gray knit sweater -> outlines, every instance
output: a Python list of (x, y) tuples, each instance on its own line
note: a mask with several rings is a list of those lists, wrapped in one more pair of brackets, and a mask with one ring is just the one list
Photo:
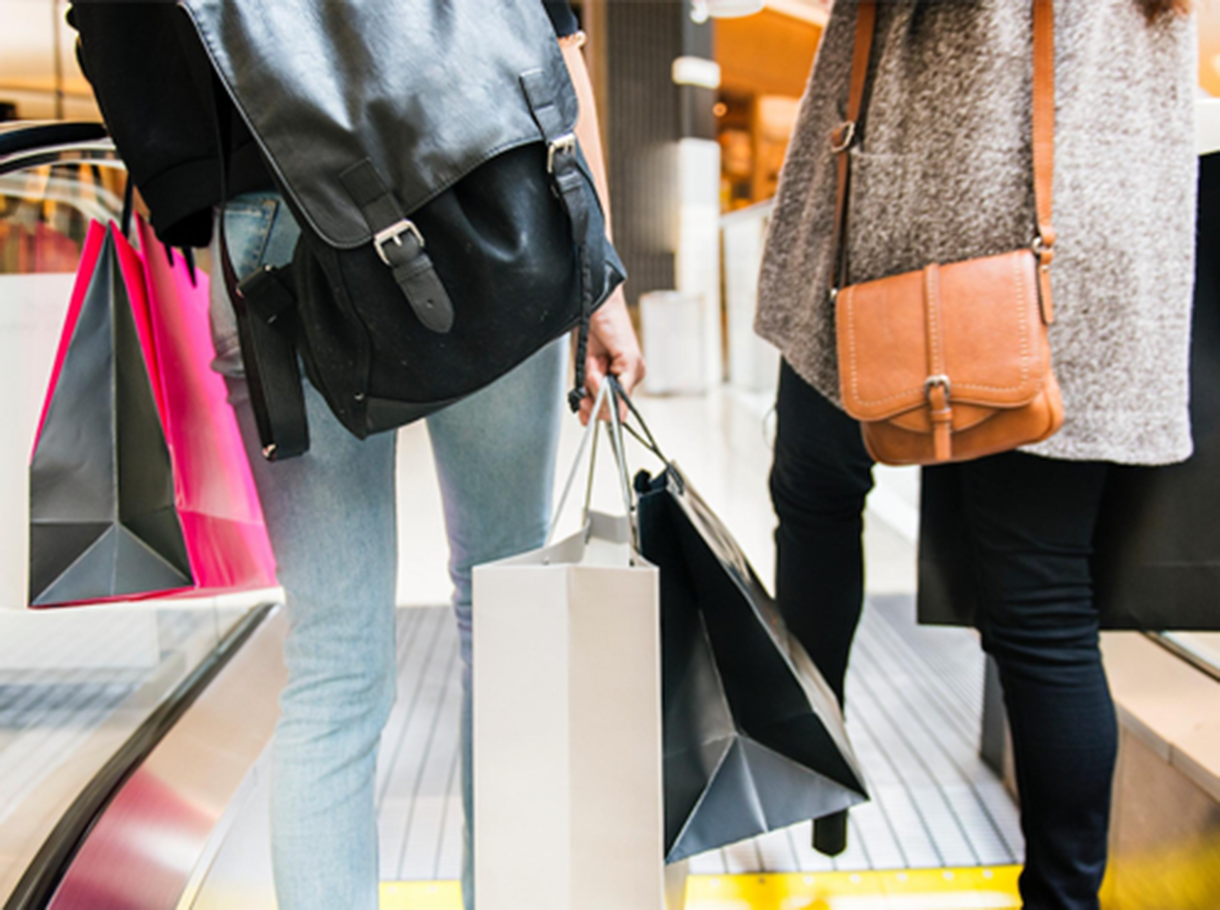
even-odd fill
[[(1193, 21), (1175, 18), (1148, 25), (1135, 0), (1057, 0), (1056, 7), (1056, 142), (1053, 219), (1058, 237), (1053, 282), (1057, 321), (1051, 330), (1053, 365), (1062, 388), (1067, 420), (1059, 434), (1027, 451), (1056, 458), (1152, 465), (1182, 461), (1191, 453), (1187, 373), (1193, 269), (1196, 160), (1194, 148), (1195, 32)], [(875, 74), (862, 140), (853, 151), (849, 278), (859, 282), (945, 262), (999, 253), (1030, 244), (1035, 224), (1030, 160), (1031, 0), (896, 0), (880, 4), (873, 55)], [(838, 0), (824, 35), (785, 164), (763, 262), (756, 330), (777, 346), (796, 371), (830, 400), (839, 403), (832, 306), (828, 298), (835, 175), (827, 138), (845, 108), (856, 14), (855, 0)]]

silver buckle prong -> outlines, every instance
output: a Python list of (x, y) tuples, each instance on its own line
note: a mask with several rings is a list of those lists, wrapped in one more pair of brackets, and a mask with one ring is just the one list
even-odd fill
[(402, 220), (376, 233), (373, 239), (373, 244), (379, 257), (388, 266), (393, 267), (385, 251), (385, 245), (390, 242), (402, 247), (401, 235), (409, 233), (414, 236), (421, 249), (425, 246), (424, 238), (414, 223), (407, 218)]
[(554, 174), (554, 166), (557, 155), (561, 153), (574, 153), (577, 146), (577, 140), (574, 133), (569, 132), (560, 136), (548, 144), (547, 151), (547, 170), (549, 174)]
[(925, 381), (925, 396), (930, 398), (932, 389), (937, 386), (943, 386), (945, 393), (947, 399), (952, 397), (950, 379), (947, 375), (939, 374), (930, 376)]

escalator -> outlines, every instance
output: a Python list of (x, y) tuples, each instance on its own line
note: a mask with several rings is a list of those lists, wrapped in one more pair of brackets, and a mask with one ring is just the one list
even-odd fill
[[(0, 525), (0, 910), (273, 910), (275, 903), (270, 869), (268, 751), (284, 676), (281, 653), (287, 621), (274, 593), (37, 612), (23, 610), (26, 551), (23, 520)], [(918, 475), (882, 470), (868, 516), (869, 592), (848, 682), (848, 728), (871, 785), (872, 802), (852, 810), (848, 852), (832, 859), (812, 851), (806, 824), (698, 856), (692, 863), (687, 910), (977, 910), (1019, 907), (1015, 883), (1023, 850), (1015, 802), (1004, 780), (1004, 731), (990, 714), (984, 662), (972, 631), (919, 628), (914, 623), (914, 552), (918, 512)], [(414, 548), (406, 606), (397, 613), (398, 697), (382, 742), (377, 778), (383, 910), (458, 910), (461, 851), (458, 648), (451, 612), (414, 571), (423, 562), (443, 564), (443, 552), (419, 552), (441, 520), (424, 428), (414, 425), (399, 437), (399, 472), (412, 499), (405, 547)], [(91, 218), (116, 218), (122, 205), (123, 169), (99, 126), (0, 126), (0, 388), (18, 390), (8, 402), (6, 437), (0, 444), (0, 516), (26, 513), (29, 451), (85, 228)], [(771, 394), (755, 386), (764, 371), (751, 361), (740, 368), (752, 382), (697, 398), (641, 398), (651, 423), (670, 427), (674, 453), (730, 519), (764, 576), (772, 526), (764, 492), (770, 449), (763, 432)], [(1107, 653), (1119, 702), (1157, 719), (1170, 713), (1142, 696), (1159, 689), (1121, 666), (1127, 648), (1141, 664), (1156, 658), (1133, 650), (1144, 638)], [(1174, 860), (1198, 879), (1202, 902), (1157, 905), (1215, 910), (1220, 890), (1210, 889), (1220, 829), (1210, 815), (1213, 837)], [(1216, 638), (1176, 635), (1166, 640), (1215, 686)], [(765, 211), (740, 215), (731, 227), (756, 251)], [(1123, 720), (1126, 755), (1136, 756), (1153, 723)], [(1150, 761), (1119, 773), (1142, 787), (1162, 768)], [(1116, 879), (1142, 868), (1118, 839)], [(1204, 806), (1193, 789), (1174, 809), (1178, 822)], [(560, 453), (576, 448), (575, 423), (565, 427)], [(1191, 780), (1205, 787), (1207, 768), (1193, 768)], [(749, 273), (757, 263), (732, 261), (725, 266)], [(1186, 754), (1167, 738), (1166, 754)], [(990, 764), (978, 751), (991, 740)]]
[(228, 806), (271, 735), (282, 674), (279, 653), (284, 624), (275, 607), (260, 601), (270, 593), (43, 611), (25, 611), (29, 453), (86, 230), (90, 221), (119, 218), (126, 173), (101, 125), (89, 123), (8, 123), (0, 125), (0, 386), (7, 390), (0, 464), (0, 679), (0, 905), (7, 910), (174, 906)]

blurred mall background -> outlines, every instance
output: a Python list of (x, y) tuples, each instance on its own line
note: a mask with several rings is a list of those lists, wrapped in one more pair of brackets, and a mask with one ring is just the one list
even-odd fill
[[(752, 17), (712, 18), (703, 0), (577, 0), (608, 154), (616, 243), (632, 276), (626, 290), (645, 345), (650, 374), (640, 404), (667, 448), (734, 532), (763, 579), (772, 578), (772, 517), (766, 487), (777, 355), (752, 334), (756, 279), (770, 206), (801, 96), (828, 15), (830, 0), (770, 0)], [(151, 763), (162, 784), (185, 768), (214, 787), (192, 804), (194, 831), (153, 858), (180, 871), (180, 894), (168, 907), (268, 907), (264, 750), (275, 712), (282, 617), (245, 596), (131, 609), (120, 607), (30, 615), (11, 593), (24, 568), (23, 516), (0, 526), (0, 907), (33, 910), (38, 884), (30, 869), (71, 858), (55, 837), (83, 836), (107, 802), (93, 791), (125, 780), (122, 760)], [(917, 629), (913, 616), (919, 473), (883, 468), (868, 514), (868, 607), (849, 685), (850, 727), (875, 799), (852, 815), (852, 850), (833, 861), (810, 850), (807, 825), (699, 858), (692, 867), (692, 907), (968, 908), (1017, 907), (1012, 881), (1021, 851), (1001, 703), (970, 631)], [(1171, 633), (1107, 635), (1106, 660), (1121, 714), (1122, 742), (1107, 910), (1220, 910), (1220, 642), (1217, 635)], [(454, 659), (440, 505), (423, 427), (404, 429), (400, 445), (400, 692), (379, 774), (385, 907), (453, 907), (458, 847)], [(84, 163), (40, 162), (0, 177), (0, 381), (21, 391), (3, 414), (18, 441), (0, 446), (0, 514), (25, 516), (28, 441), (45, 386), (45, 370), (23, 368), (33, 346), (53, 352), (87, 219), (118, 214), (124, 174), (102, 143), (85, 142)], [(75, 60), (65, 0), (0, 0), (0, 120), (97, 121), (100, 115)], [(1200, 154), (1220, 150), (1220, 0), (1204, 0), (1199, 6)], [(133, 848), (116, 859), (138, 870), (151, 859)], [(578, 432), (565, 428), (560, 464), (571, 460)]]

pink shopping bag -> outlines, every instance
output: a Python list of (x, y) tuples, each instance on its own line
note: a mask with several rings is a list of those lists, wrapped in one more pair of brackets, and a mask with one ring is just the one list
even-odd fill
[(275, 585), (275, 566), (249, 464), (223, 379), (210, 368), (214, 353), (210, 332), (208, 277), (197, 271), (192, 275), (181, 255), (173, 255), (157, 241), (150, 227), (141, 219), (138, 228), (148, 289), (148, 302), (157, 369), (164, 403), (163, 422), (174, 468), (175, 498), (198, 591), (211, 592), (253, 589)]

